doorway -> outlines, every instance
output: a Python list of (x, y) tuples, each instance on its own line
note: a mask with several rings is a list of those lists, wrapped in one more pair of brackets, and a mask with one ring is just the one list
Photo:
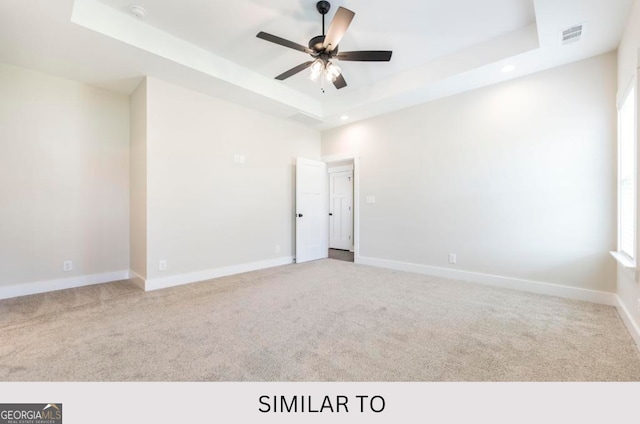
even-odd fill
[(329, 250), (328, 254), (329, 258), (351, 262), (354, 262), (354, 164), (352, 159), (328, 164), (329, 186)]
[[(295, 214), (294, 262), (301, 263), (331, 257), (335, 259), (358, 263), (359, 259), (359, 157), (349, 155), (335, 155), (333, 156), (324, 156), (321, 161), (311, 160), (297, 157), (295, 169)], [(341, 221), (330, 230), (330, 221), (334, 216), (330, 204), (330, 193), (329, 168), (336, 173), (347, 171), (350, 172), (334, 176), (335, 199), (341, 199), (335, 201), (337, 217), (336, 222)], [(335, 248), (330, 247), (330, 231), (334, 231), (334, 241), (338, 240), (340, 244), (334, 244)]]

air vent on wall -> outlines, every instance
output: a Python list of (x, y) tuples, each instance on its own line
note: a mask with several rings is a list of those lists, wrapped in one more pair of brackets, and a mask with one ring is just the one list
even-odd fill
[(575, 43), (581, 40), (584, 30), (584, 24), (578, 24), (566, 29), (561, 32), (561, 44), (564, 45)]

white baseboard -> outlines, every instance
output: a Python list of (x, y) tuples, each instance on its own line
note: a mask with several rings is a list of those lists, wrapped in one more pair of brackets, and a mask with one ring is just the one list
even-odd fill
[(288, 256), (274, 259), (242, 264), (219, 268), (201, 271), (158, 278), (147, 279), (144, 283), (144, 289), (148, 291), (182, 285), (232, 275), (274, 267), (293, 263), (293, 257)]
[(129, 270), (118, 271), (100, 274), (95, 274), (59, 279), (41, 281), (15, 285), (0, 287), (0, 299), (6, 299), (16, 297), (68, 289), (116, 281), (129, 279)]
[(640, 328), (637, 324), (617, 294), (615, 297), (616, 301), (615, 305), (618, 312), (620, 316), (639, 349), (640, 349)]
[(534, 293), (572, 299), (613, 306), (617, 305), (615, 293), (606, 292), (527, 280), (473, 272), (409, 263), (365, 257), (356, 257), (355, 263), (403, 271), (461, 280), (493, 286), (512, 289)]

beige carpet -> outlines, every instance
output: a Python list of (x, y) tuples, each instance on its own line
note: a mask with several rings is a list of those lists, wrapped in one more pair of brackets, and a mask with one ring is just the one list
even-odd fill
[(0, 301), (0, 381), (440, 381), (640, 381), (640, 355), (615, 310), (611, 307), (369, 267), (329, 259), (306, 264), (286, 266), (143, 294), (127, 282), (122, 282)]

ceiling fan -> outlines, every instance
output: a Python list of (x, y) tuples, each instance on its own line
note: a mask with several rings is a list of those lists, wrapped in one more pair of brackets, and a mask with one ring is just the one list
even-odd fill
[(322, 16), (322, 35), (314, 37), (310, 40), (307, 47), (271, 34), (259, 32), (257, 37), (276, 44), (309, 54), (313, 59), (297, 66), (275, 77), (278, 80), (284, 80), (306, 69), (311, 67), (311, 79), (316, 80), (323, 74), (328, 81), (332, 82), (337, 89), (341, 89), (347, 85), (339, 67), (332, 63), (332, 59), (347, 61), (358, 61), (375, 62), (390, 61), (392, 51), (358, 51), (342, 52), (338, 51), (339, 44), (355, 15), (352, 11), (339, 6), (325, 36), (325, 16), (330, 9), (330, 3), (326, 1), (319, 1), (316, 5), (317, 10)]

